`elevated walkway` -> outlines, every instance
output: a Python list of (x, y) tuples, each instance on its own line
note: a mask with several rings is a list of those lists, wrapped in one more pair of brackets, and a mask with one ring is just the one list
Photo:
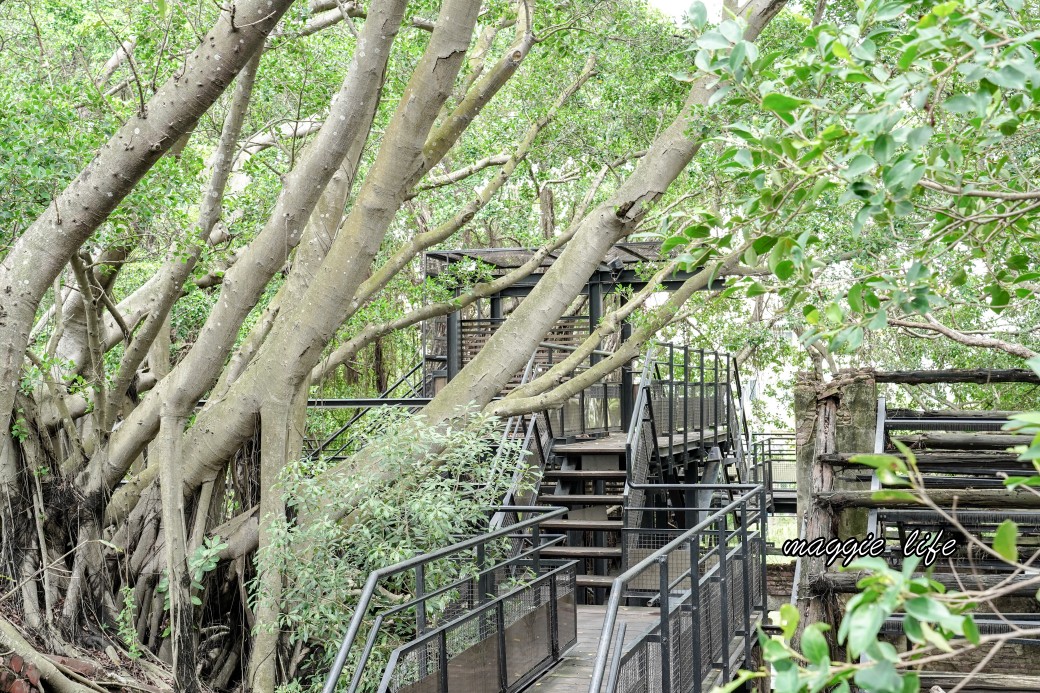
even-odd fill
[[(740, 401), (740, 378), (728, 355), (655, 344), (638, 365), (638, 378), (618, 372), (580, 392), (560, 408), (507, 420), (502, 438), (518, 441), (526, 464), (501, 464), (517, 469), (513, 488), (490, 520), (488, 533), (373, 574), (372, 590), (385, 576), (410, 574), (417, 593), (409, 602), (375, 613), (375, 624), (364, 644), (353, 623), (325, 688), (331, 693), (345, 670), (352, 692), (376, 673), (368, 666), (379, 631), (411, 612), (415, 634), (390, 654), (378, 691), (512, 693), (521, 689), (561, 691), (709, 690), (715, 683), (728, 680), (756, 646), (755, 627), (765, 615), (765, 531), (769, 500), (767, 458), (752, 453)], [(361, 406), (344, 426), (313, 447), (312, 455), (339, 456), (356, 452), (354, 437), (371, 418)], [(559, 360), (560, 345), (543, 344), (515, 384), (525, 384)], [(418, 407), (425, 398), (398, 396), (422, 391), (413, 368), (412, 381), (398, 381), (384, 395), (393, 406)], [(450, 585), (426, 585), (426, 574), (449, 557), (468, 565)], [(360, 606), (355, 619), (364, 619), (368, 601)]]

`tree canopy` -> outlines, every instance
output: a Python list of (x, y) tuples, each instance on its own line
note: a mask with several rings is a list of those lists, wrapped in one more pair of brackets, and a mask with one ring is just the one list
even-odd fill
[[(1040, 79), (1037, 4), (1023, 1), (727, 3), (717, 24), (698, 3), (678, 25), (640, 0), (370, 0), (243, 0), (221, 3), (99, 1), (86, 5), (8, 0), (0, 4), (0, 417), (1, 641), (33, 660), (56, 690), (85, 690), (85, 685), (41, 656), (115, 644), (141, 663), (121, 674), (179, 690), (307, 688), (335, 653), (321, 607), (301, 615), (296, 601), (315, 577), (286, 562), (292, 537), (322, 536), (356, 559), (351, 522), (374, 548), (357, 565), (404, 550), (378, 529), (394, 522), (390, 506), (367, 498), (373, 489), (413, 483), (433, 505), (440, 476), (462, 478), (450, 431), (469, 460), (488, 456), (478, 442), (492, 418), (544, 410), (639, 354), (652, 339), (680, 336), (689, 344), (730, 352), (766, 386), (758, 414), (763, 427), (784, 423), (787, 388), (799, 369), (954, 367), (1022, 365), (1038, 348), (1037, 131)], [(466, 308), (532, 274), (551, 253), (553, 262), (528, 298), (511, 306), (499, 330), (423, 410), (423, 422), (401, 422), (439, 462), (406, 470), (387, 441), (384, 454), (309, 467), (301, 455), (305, 437), (320, 438), (343, 422), (340, 415), (305, 411), (308, 397), (377, 395), (421, 359), (422, 323)], [(660, 240), (660, 255), (639, 268), (648, 288), (620, 294), (577, 353), (551, 371), (496, 399), (561, 315), (580, 310), (582, 287), (616, 242)], [(425, 250), (496, 247), (533, 248), (531, 259), (499, 277), (477, 261), (434, 276), (423, 271)], [(980, 390), (963, 387), (908, 389), (897, 395), (929, 409), (980, 401)], [(994, 409), (1039, 409), (1033, 389), (1011, 386), (986, 391)], [(473, 515), (473, 499), (425, 518)], [(658, 288), (679, 269), (689, 278), (667, 296)], [(607, 345), (612, 355), (579, 372), (577, 365)]]

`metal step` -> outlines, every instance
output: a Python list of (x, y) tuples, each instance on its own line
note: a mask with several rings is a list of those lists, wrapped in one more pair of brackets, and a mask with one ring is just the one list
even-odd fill
[(610, 576), (592, 575), (576, 575), (576, 584), (578, 587), (599, 588), (611, 588), (614, 578)]
[(599, 547), (577, 546), (552, 546), (541, 549), (541, 555), (545, 557), (578, 559), (576, 558), (621, 558), (623, 550), (619, 547)]
[(556, 478), (569, 479), (608, 480), (624, 480), (626, 477), (626, 470), (584, 470), (565, 469), (561, 470), (546, 470), (542, 476), (547, 479)]
[(555, 494), (553, 495), (542, 495), (538, 497), (539, 503), (544, 505), (555, 506), (594, 505), (621, 505), (623, 502), (623, 496), (619, 495), (607, 495), (585, 494), (581, 495), (563, 494)]
[(621, 531), (623, 524), (621, 520), (590, 520), (577, 519), (573, 520), (554, 520), (542, 522), (540, 526), (544, 530), (575, 531)]

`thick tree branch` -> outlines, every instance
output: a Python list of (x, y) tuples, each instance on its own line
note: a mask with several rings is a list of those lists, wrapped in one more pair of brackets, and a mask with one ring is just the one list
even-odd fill
[(896, 319), (889, 319), (889, 325), (910, 329), (916, 329), (932, 331), (940, 334), (954, 341), (967, 346), (998, 350), (1025, 359), (1036, 357), (1037, 353), (1020, 344), (1016, 344), (992, 337), (980, 335), (967, 334), (946, 326), (930, 315), (925, 315), (925, 322)]

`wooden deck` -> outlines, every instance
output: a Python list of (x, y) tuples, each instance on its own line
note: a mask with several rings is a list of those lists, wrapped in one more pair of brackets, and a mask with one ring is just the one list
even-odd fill
[[(571, 443), (553, 445), (553, 453), (558, 454), (624, 454), (626, 447), (627, 433), (612, 433), (604, 437), (578, 441)], [(728, 435), (724, 426), (719, 426), (717, 437), (713, 428), (701, 433), (697, 431), (690, 431), (686, 439), (681, 433), (670, 436), (659, 436), (657, 440), (659, 449), (663, 451), (682, 449), (685, 440), (692, 446), (698, 443), (702, 439), (706, 441), (724, 440)]]
[[(525, 690), (540, 693), (587, 693), (590, 683), (605, 612), (605, 606), (592, 606), (582, 605), (577, 607), (577, 643), (565, 656), (559, 664)], [(652, 608), (620, 607), (619, 612), (619, 621), (623, 620), (628, 624), (625, 639), (626, 644), (632, 642), (658, 622), (658, 609)]]

